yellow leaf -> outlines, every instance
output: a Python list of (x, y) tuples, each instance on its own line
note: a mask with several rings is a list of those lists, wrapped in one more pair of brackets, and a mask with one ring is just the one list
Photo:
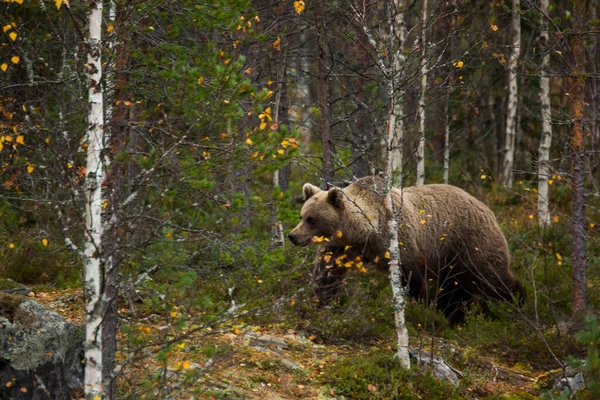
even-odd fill
[(14, 243), (10, 243), (9, 246), (10, 249), (14, 249), (15, 247)]
[(481, 179), (484, 180), (488, 177), (485, 175), (481, 175)]
[(130, 107), (132, 103), (130, 102), (132, 101), (124, 101), (124, 104), (128, 107)]
[(551, 178), (549, 181), (548, 179), (548, 184), (551, 185), (553, 184), (553, 180)]
[(184, 361), (182, 364), (183, 369), (189, 369), (191, 365), (189, 361)]
[(95, 396), (93, 400), (101, 400), (101, 397), (99, 396)]
[(556, 253), (556, 256), (557, 260), (560, 260), (558, 261), (562, 260), (562, 256), (558, 253)]
[(247, 143), (245, 144), (251, 145), (253, 144), (252, 140), (249, 138), (247, 138), (245, 142)]
[(45, 246), (47, 246), (49, 242), (47, 242), (49, 241), (45, 238), (42, 239), (42, 244)]
[(272, 47), (279, 51), (280, 51), (280, 46), (281, 42), (280, 38), (276, 38), (278, 39), (276, 41), (272, 43)]
[(15, 32), (11, 32), (9, 35), (10, 39), (13, 41), (15, 41), (17, 37), (17, 33)]
[(20, 57), (15, 55), (11, 58), (11, 62), (14, 64), (19, 64), (20, 60)]
[(384, 254), (384, 258), (385, 258), (389, 259), (390, 257), (390, 253), (389, 251)]
[(529, 219), (534, 219), (534, 215), (532, 213), (530, 216), (529, 214)]
[(106, 209), (107, 208), (109, 204), (108, 200), (105, 199), (103, 202), (103, 209)]
[(8, 142), (12, 142), (13, 140), (11, 136), (5, 135), (7, 136), (4, 136), (5, 141)]
[(286, 152), (282, 149), (279, 149), (277, 152), (282, 155)]
[(175, 317), (179, 314), (175, 311), (171, 311), (170, 314), (171, 317)]
[(228, 59), (223, 62), (223, 63), (225, 66), (229, 65), (231, 59)]
[(419, 215), (421, 215), (425, 213), (425, 211), (426, 210), (422, 209), (419, 211)]
[(30, 174), (34, 171), (35, 167), (33, 164), (28, 164), (27, 167), (27, 173)]
[(3, 72), (6, 72), (8, 68), (8, 64), (4, 63), (0, 65), (0, 69), (1, 68)]
[(255, 152), (252, 154), (252, 158), (256, 158), (257, 157), (259, 153), (257, 152)]
[(558, 216), (554, 216), (553, 218), (553, 222), (556, 223), (560, 222), (559, 221), (559, 217)]
[(12, 25), (10, 24), (6, 24), (8, 25), (4, 25), (2, 29), (3, 29), (3, 32), (7, 32), (8, 30), (12, 29)]
[(267, 124), (268, 123), (262, 122), (261, 123), (259, 127), (260, 130), (262, 130), (266, 128)]
[(343, 234), (341, 230), (340, 230), (336, 233), (336, 237), (338, 238), (342, 238)]
[(60, 8), (62, 4), (62, 0), (55, 0), (55, 4), (58, 10), (60, 10)]
[(20, 5), (22, 5), (24, 0), (15, 0), (13, 1)]
[(235, 329), (235, 334), (238, 335), (242, 333), (240, 329), (238, 328)]
[(67, 167), (70, 169), (74, 168), (72, 167), (74, 166), (70, 163), (67, 163)]
[(167, 238), (171, 238), (173, 237), (173, 233), (171, 232), (167, 232), (166, 235)]
[[(107, 27), (107, 32), (110, 33), (113, 31), (114, 31), (114, 27), (112, 24)], [(58, 1), (60, 0), (56, 0)]]
[(259, 117), (263, 123), (266, 118), (268, 121), (272, 121), (271, 112), (271, 108), (269, 107), (265, 109), (263, 113), (259, 114)]
[(50, 143), (50, 138), (48, 137), (49, 138), (45, 138), (45, 143), (48, 143), (46, 144)]
[(305, 5), (304, 1), (300, 0), (299, 1), (295, 1), (293, 4), (295, 10), (297, 14), (301, 14), (304, 10), (305, 9)]
[(24, 136), (22, 135), (18, 135), (16, 139), (16, 143), (23, 145), (24, 145)]
[(201, 85), (204, 83), (205, 79), (205, 78), (201, 76), (201, 77), (198, 78), (197, 82), (200, 86)]

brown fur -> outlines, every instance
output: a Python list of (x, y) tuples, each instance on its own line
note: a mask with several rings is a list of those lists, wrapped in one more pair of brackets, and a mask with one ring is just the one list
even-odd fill
[[(392, 196), (399, 225), (398, 231), (403, 274), (409, 285), (410, 294), (417, 298), (435, 300), (438, 306), (452, 322), (461, 322), (464, 318), (464, 305), (471, 302), (477, 293), (492, 299), (514, 300), (515, 296), (523, 302), (526, 291), (510, 270), (510, 255), (506, 241), (491, 210), (484, 204), (464, 191), (454, 186), (434, 184), (407, 188), (402, 191), (393, 188)], [(382, 181), (376, 177), (365, 177), (343, 189), (333, 188), (325, 192), (310, 184), (304, 184), (303, 193), (306, 201), (301, 212), (301, 222), (288, 236), (295, 245), (305, 246), (313, 242), (313, 237), (324, 237), (329, 240), (322, 243), (316, 266), (317, 293), (323, 302), (335, 295), (347, 268), (336, 266), (335, 259), (343, 254), (346, 260), (360, 257), (365, 264), (375, 265), (378, 269), (387, 270), (387, 261), (384, 256), (388, 247), (387, 223), (389, 215), (384, 206)], [(428, 293), (429, 286), (434, 286), (435, 293)]]

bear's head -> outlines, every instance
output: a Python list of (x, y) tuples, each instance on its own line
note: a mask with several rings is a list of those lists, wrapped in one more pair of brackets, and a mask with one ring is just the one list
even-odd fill
[(343, 191), (337, 188), (332, 188), (328, 191), (324, 191), (317, 187), (308, 183), (303, 186), (303, 193), (305, 202), (302, 208), (300, 216), (300, 223), (292, 230), (288, 236), (289, 240), (296, 246), (306, 246), (311, 243), (313, 237), (319, 237), (332, 238), (338, 231), (341, 227), (343, 219), (344, 203), (344, 195)]

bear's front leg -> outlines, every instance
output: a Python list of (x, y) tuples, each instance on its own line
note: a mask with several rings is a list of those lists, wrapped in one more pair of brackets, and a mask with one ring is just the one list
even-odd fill
[(340, 247), (331, 247), (323, 246), (318, 252), (312, 278), (314, 293), (318, 300), (321, 306), (329, 304), (331, 300), (337, 298), (339, 294), (347, 268), (335, 262), (341, 257), (346, 258), (344, 248)]

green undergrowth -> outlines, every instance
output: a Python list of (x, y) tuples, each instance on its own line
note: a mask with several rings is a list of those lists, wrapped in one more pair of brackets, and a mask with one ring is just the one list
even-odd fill
[(327, 369), (324, 382), (332, 387), (337, 395), (350, 399), (429, 399), (433, 400), (440, 399), (466, 399), (461, 389), (455, 388), (452, 384), (444, 382), (433, 376), (430, 370), (416, 366), (409, 370), (403, 369), (393, 353), (374, 348), (370, 352), (341, 359)]

